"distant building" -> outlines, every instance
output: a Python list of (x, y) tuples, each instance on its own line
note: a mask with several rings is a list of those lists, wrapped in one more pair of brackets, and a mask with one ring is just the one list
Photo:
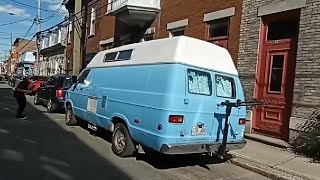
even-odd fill
[(11, 62), (7, 65), (9, 66), (8, 71), (10, 74), (15, 73), (18, 67), (17, 66), (21, 58), (20, 57), (21, 55), (26, 56), (30, 56), (30, 53), (24, 54), (27, 52), (32, 52), (36, 51), (37, 48), (36, 43), (35, 41), (31, 41), (27, 39), (20, 38), (16, 38), (16, 39), (12, 45), (11, 60), (8, 62)]
[(65, 54), (67, 31), (67, 25), (63, 25), (58, 28), (46, 34), (43, 34), (41, 38), (40, 45), (40, 61), (37, 65), (39, 71), (39, 75), (52, 76), (50, 75), (59, 74), (65, 74), (67, 70), (66, 69), (66, 59)]

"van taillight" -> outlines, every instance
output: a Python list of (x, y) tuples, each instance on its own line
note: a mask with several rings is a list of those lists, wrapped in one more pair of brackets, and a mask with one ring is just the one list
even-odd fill
[(169, 123), (183, 123), (183, 116), (179, 115), (170, 115), (169, 118)]
[(242, 125), (246, 124), (246, 119), (239, 119), (239, 124)]
[(57, 91), (56, 89), (56, 97), (63, 97), (63, 90), (62, 89), (58, 89)]

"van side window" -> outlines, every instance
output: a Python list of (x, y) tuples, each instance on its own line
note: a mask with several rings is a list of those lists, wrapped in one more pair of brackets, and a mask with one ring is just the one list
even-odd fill
[(188, 69), (188, 85), (189, 93), (202, 95), (206, 95), (211, 96), (212, 94), (212, 83), (211, 76), (209, 73), (201, 71)]
[(121, 61), (124, 60), (130, 60), (132, 56), (133, 50), (134, 49), (128, 49), (130, 50), (125, 50), (117, 52), (108, 53), (106, 54), (104, 59), (103, 62)]
[(90, 71), (90, 69), (83, 71), (81, 75), (80, 75), (78, 79), (78, 83), (84, 83), (84, 81), (87, 77)]
[(235, 98), (236, 96), (235, 83), (233, 78), (225, 76), (220, 75), (216, 75), (215, 78), (217, 96), (219, 97), (230, 98)]
[(113, 61), (116, 59), (118, 52), (111, 52), (113, 53), (108, 53), (105, 55), (104, 62)]
[(132, 55), (133, 50), (132, 49), (128, 50), (120, 51), (118, 56), (117, 59), (118, 60), (130, 60)]

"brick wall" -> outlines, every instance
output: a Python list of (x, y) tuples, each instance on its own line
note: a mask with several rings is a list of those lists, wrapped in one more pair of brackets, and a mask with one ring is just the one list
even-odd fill
[[(203, 22), (203, 14), (232, 7), (235, 7), (235, 15), (230, 18), (229, 50), (235, 62), (237, 60), (240, 28), (240, 22), (242, 7), (242, 1), (236, 0), (228, 0), (226, 3), (218, 0), (206, 0), (200, 1), (192, 0), (177, 0), (173, 1), (169, 0), (161, 0), (161, 11), (150, 27), (156, 27), (156, 31), (154, 35), (155, 39), (168, 37), (168, 33), (166, 29), (167, 23), (187, 18), (189, 18), (189, 24), (186, 28), (186, 35), (189, 36), (204, 40), (206, 39), (206, 32), (207, 24)], [(89, 37), (86, 38), (86, 53), (95, 53), (99, 51), (99, 41), (108, 39), (114, 37), (116, 46), (118, 44), (120, 36), (126, 34), (135, 30), (116, 20), (114, 16), (106, 15), (105, 16), (108, 0), (101, 0), (94, 5), (98, 9), (96, 19), (96, 32), (95, 36)], [(96, 1), (92, 0), (88, 4), (87, 27), (87, 34), (88, 36), (90, 25), (90, 17), (89, 13), (91, 4)]]
[(204, 40), (206, 39), (206, 32), (207, 24), (203, 22), (203, 18), (204, 14), (232, 7), (235, 7), (235, 15), (230, 18), (229, 41), (228, 48), (234, 61), (236, 61), (238, 57), (239, 34), (240, 30), (240, 24), (242, 8), (242, 1), (238, 0), (230, 0), (226, 1), (216, 0), (203, 0), (199, 1), (195, 0), (161, 0), (161, 6), (160, 29), (159, 36), (156, 38), (164, 38), (169, 36), (166, 27), (168, 23), (180, 20), (187, 18), (189, 19), (189, 23), (185, 30), (186, 35), (196, 38)]
[[(306, 121), (316, 109), (320, 109), (320, 50), (320, 0), (307, 0), (307, 6), (301, 10), (298, 44), (296, 63), (296, 71), (294, 88), (293, 107), (290, 122), (290, 130), (298, 130), (297, 125)], [(260, 23), (260, 19), (257, 15), (258, 7), (267, 4), (273, 0), (244, 0), (243, 5), (243, 11), (241, 23), (240, 34), (238, 69), (241, 80), (245, 90), (246, 99), (253, 99), (255, 78), (258, 54)]]

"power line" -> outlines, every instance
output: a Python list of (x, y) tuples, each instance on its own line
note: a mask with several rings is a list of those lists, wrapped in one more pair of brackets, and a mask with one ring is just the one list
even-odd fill
[[(44, 32), (49, 31), (54, 28), (58, 26), (60, 26), (65, 23), (67, 24), (64, 25), (68, 25), (73, 22), (77, 22), (81, 20), (84, 17), (92, 13), (93, 12), (97, 12), (97, 11), (102, 9), (103, 8), (108, 6), (110, 4), (106, 4), (106, 5), (99, 7), (101, 8), (94, 9), (96, 10), (91, 12), (91, 11), (86, 14), (85, 14), (78, 18), (75, 16), (78, 14), (83, 12), (85, 10), (83, 9), (80, 11), (67, 18), (59, 23), (44, 30), (37, 32), (40, 34)], [(93, 5), (97, 4), (97, 3), (101, 0), (97, 0), (90, 4)], [(70, 22), (70, 20), (74, 17), (76, 17), (77, 19)], [(67, 21), (68, 23), (66, 23)]]
[[(19, 6), (32, 8), (35, 9), (39, 9), (37, 7), (27, 4), (14, 0), (1, 0), (3, 1), (14, 4)], [(40, 10), (50, 12), (55, 12), (52, 10), (40, 8)], [(62, 14), (64, 13), (60, 13), (58, 14)]]
[(42, 20), (41, 23), (47, 22), (48, 21), (53, 18), (56, 14), (57, 13), (62, 9), (63, 5), (63, 3), (61, 3), (59, 7), (50, 15)]
[(35, 34), (21, 49), (20, 47), (20, 51), (21, 51), (28, 45), (29, 45), (36, 36)]
[[(32, 24), (25, 35), (22, 39), (25, 39), (27, 37), (31, 30), (35, 22), (32, 23)], [(20, 44), (20, 43), (19, 42), (19, 44)]]
[(29, 19), (27, 18), (17, 21), (15, 21), (10, 23), (0, 24), (0, 26), (5, 26), (18, 23)]

